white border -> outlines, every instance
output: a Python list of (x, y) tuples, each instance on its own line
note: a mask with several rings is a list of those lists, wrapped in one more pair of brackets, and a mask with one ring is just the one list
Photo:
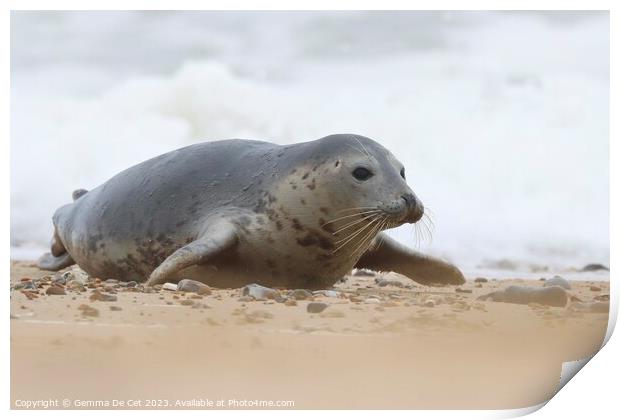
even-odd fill
[[(182, 0), (89, 1), (87, 8), (84, 1), (67, 0), (51, 1), (9, 1), (3, 3), (5, 7), (0, 26), (2, 35), (2, 56), (9, 58), (9, 10), (121, 10), (125, 9), (162, 10), (332, 10), (385, 10), (389, 9), (446, 10), (611, 10), (611, 45), (618, 47), (618, 17), (612, 1), (551, 1), (545, 0), (499, 1), (437, 1), (429, 2), (394, 0), (371, 1), (365, 0), (333, 2), (324, 0), (287, 2), (270, 0), (257, 1), (245, 0), (212, 1)], [(541, 410), (534, 414), (534, 418), (584, 418), (609, 418), (617, 413), (615, 387), (619, 364), (616, 355), (620, 354), (618, 338), (612, 338), (601, 352), (597, 354), (584, 370)], [(6, 200), (0, 200), (0, 237), (4, 238), (0, 247), (0, 255), (4, 258), (3, 277), (7, 282), (9, 275), (9, 224), (10, 219), (9, 202), (9, 164), (10, 158), (9, 138), (10, 123), (9, 112), (10, 72), (7, 58), (2, 67), (3, 92), (0, 102), (0, 110), (5, 118), (0, 152), (2, 161), (2, 193)], [(611, 79), (612, 93), (610, 107), (611, 137), (610, 146), (610, 199), (612, 215), (619, 213), (617, 181), (620, 175), (618, 169), (618, 121), (611, 116), (619, 115), (617, 106), (618, 86), (614, 72), (618, 72), (618, 51), (611, 58)], [(489, 411), (416, 411), (413, 415), (429, 418), (463, 417), (468, 418), (498, 418), (526, 414), (533, 409), (519, 410)], [(5, 410), (9, 407), (10, 364), (9, 359), (9, 313), (7, 293), (2, 301), (4, 312), (4, 345), (1, 350), (5, 368), (2, 383), (2, 390), (5, 396)], [(108, 417), (109, 412), (27, 412), (11, 411), (9, 415), (17, 417), (39, 415), (62, 418), (77, 416)], [(610, 222), (612, 280), (618, 260), (618, 221), (612, 217)], [(616, 324), (618, 297), (614, 283), (612, 287), (612, 315), (607, 335), (607, 340)], [(230, 411), (208, 412), (196, 411), (183, 414), (204, 418), (205, 415), (227, 417), (236, 416), (240, 413)], [(266, 412), (251, 412), (258, 418), (290, 416), (290, 412)], [(379, 414), (410, 418), (413, 413), (389, 411)], [(148, 416), (169, 417), (170, 412), (150, 412)], [(295, 411), (295, 416), (314, 416), (319, 413)], [(356, 412), (356, 416), (375, 416), (374, 412)], [(137, 415), (126, 412), (115, 412), (114, 415)], [(332, 414), (340, 412), (327, 412), (319, 415)]]

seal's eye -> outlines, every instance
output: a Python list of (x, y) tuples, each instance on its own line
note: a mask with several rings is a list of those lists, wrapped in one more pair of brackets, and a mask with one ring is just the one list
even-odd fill
[(373, 176), (373, 173), (369, 170), (363, 167), (357, 167), (352, 173), (354, 177), (358, 180), (364, 181), (367, 180)]
[(404, 179), (406, 179), (405, 174), (405, 168), (402, 168), (400, 172), (401, 177)]

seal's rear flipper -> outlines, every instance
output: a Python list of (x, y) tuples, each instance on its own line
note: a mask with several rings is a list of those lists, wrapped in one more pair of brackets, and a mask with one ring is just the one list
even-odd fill
[(51, 252), (52, 256), (57, 257), (59, 257), (66, 253), (67, 251), (56, 229), (54, 231), (54, 235), (50, 243)]
[(59, 256), (54, 256), (50, 253), (46, 253), (40, 257), (37, 263), (38, 267), (43, 270), (53, 271), (57, 271), (72, 265), (76, 263), (69, 254), (66, 252)]
[(213, 226), (201, 237), (176, 251), (167, 258), (151, 274), (146, 285), (151, 286), (158, 284), (165, 283), (168, 279), (179, 271), (194, 265), (205, 263), (222, 252), (234, 246), (237, 242), (237, 235), (235, 227), (231, 223), (224, 222)]

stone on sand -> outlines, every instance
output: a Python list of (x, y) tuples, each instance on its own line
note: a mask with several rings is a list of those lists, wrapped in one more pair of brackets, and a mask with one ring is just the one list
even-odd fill
[(76, 280), (69, 280), (71, 281), (67, 282), (66, 286), (69, 290), (79, 292), (84, 292), (87, 290), (83, 283), (80, 282)]
[(317, 290), (319, 291), (314, 291), (313, 294), (314, 296), (318, 296), (322, 295), (323, 296), (332, 298), (336, 298), (340, 296), (339, 292), (338, 292), (334, 290)]
[(91, 294), (90, 299), (92, 301), (97, 301), (110, 302), (115, 301), (117, 300), (117, 296), (112, 295), (103, 293), (98, 290), (96, 290)]
[(78, 268), (74, 268), (74, 269), (68, 271), (62, 274), (62, 276), (65, 282), (74, 281), (80, 282), (80, 283), (84, 285), (88, 283), (89, 281), (89, 277), (87, 273), (82, 270)]
[(320, 313), (324, 311), (329, 305), (327, 303), (321, 302), (312, 302), (307, 305), (307, 312), (312, 313)]
[(313, 293), (308, 290), (304, 289), (296, 289), (289, 292), (288, 297), (292, 298), (296, 300), (312, 300), (313, 296)]
[(244, 286), (241, 291), (242, 296), (248, 296), (261, 301), (272, 299), (275, 300), (281, 298), (280, 294), (277, 290), (262, 286), (258, 284), (255, 283)]
[(65, 291), (64, 287), (63, 287), (59, 285), (52, 285), (46, 290), (46, 294), (49, 295), (66, 295), (66, 291)]
[(558, 286), (563, 288), (567, 290), (571, 290), (571, 286), (569, 282), (565, 279), (557, 275), (553, 277), (544, 281), (543, 286), (543, 287)]
[(86, 304), (83, 304), (78, 307), (78, 310), (82, 311), (81, 312), (82, 316), (94, 317), (98, 317), (99, 315), (99, 310)]
[(488, 294), (480, 296), (478, 300), (489, 300), (497, 302), (520, 304), (540, 303), (539, 304), (557, 307), (565, 307), (568, 301), (568, 295), (563, 287), (557, 286), (550, 286), (541, 288), (537, 288), (524, 286), (509, 286), (504, 290), (492, 292)]
[(195, 293), (199, 295), (210, 295), (211, 291), (209, 287), (205, 284), (194, 280), (188, 279), (184, 279), (178, 282), (177, 289), (179, 291), (190, 292)]
[(381, 287), (385, 287), (389, 286), (398, 287), (402, 288), (404, 285), (401, 281), (395, 280), (379, 279), (374, 280), (376, 281), (377, 286)]

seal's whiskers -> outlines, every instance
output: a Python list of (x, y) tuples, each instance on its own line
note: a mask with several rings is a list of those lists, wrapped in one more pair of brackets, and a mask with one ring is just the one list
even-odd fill
[(333, 219), (323, 224), (322, 227), (347, 218), (362, 216), (364, 215), (376, 213), (380, 213), (380, 210), (371, 210), (373, 211), (369, 211), (361, 212), (345, 216), (340, 217), (335, 219)]
[(347, 223), (346, 225), (335, 231), (332, 233), (335, 235), (340, 232), (344, 230), (348, 229), (372, 217), (374, 217), (374, 214), (370, 214), (358, 220), (356, 220), (352, 222)]
[(364, 244), (368, 245), (367, 242), (368, 240), (373, 241), (372, 240), (376, 234), (380, 231), (382, 225), (383, 226), (387, 217), (383, 216), (382, 218), (378, 218), (375, 220), (379, 220), (379, 223), (372, 228), (359, 242), (357, 246), (352, 252), (350, 256), (352, 257)]
[(338, 210), (336, 213), (341, 213), (346, 211), (361, 210), (374, 210), (378, 208), (375, 206), (367, 206), (365, 207), (355, 207)]
[(332, 252), (335, 253), (341, 249), (350, 242), (356, 237), (357, 237), (362, 233), (370, 226), (371, 226), (376, 222), (381, 219), (379, 217), (375, 217), (362, 227), (354, 232), (352, 234), (341, 240), (336, 242), (341, 244)]

